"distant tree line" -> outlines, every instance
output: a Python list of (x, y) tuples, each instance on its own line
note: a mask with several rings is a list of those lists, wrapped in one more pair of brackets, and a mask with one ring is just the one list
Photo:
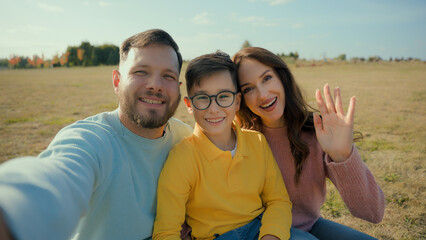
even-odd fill
[(35, 55), (31, 57), (13, 55), (8, 59), (0, 59), (0, 67), (5, 68), (44, 68), (59, 67), (63, 66), (67, 67), (78, 66), (88, 66), (111, 65), (117, 65), (119, 62), (119, 49), (117, 46), (110, 44), (106, 44), (99, 46), (94, 46), (89, 43), (91, 42), (84, 41), (78, 46), (71, 46), (67, 47), (66, 52), (61, 54), (62, 55), (56, 54), (51, 59), (45, 60), (44, 56)]
[[(292, 62), (296, 61), (299, 57), (299, 55), (296, 50), (296, 52), (290, 52), (290, 53), (286, 55), (285, 53), (277, 53), (276, 55), (284, 59), (284, 61), (288, 62)], [(252, 46), (248, 40), (245, 40), (242, 45), (241, 48), (242, 49), (249, 47), (253, 47)]]
[[(119, 49), (117, 46), (110, 44), (106, 44), (99, 46), (91, 45), (89, 41), (84, 41), (78, 46), (68, 46), (65, 52), (60, 55), (56, 53), (51, 59), (45, 60), (44, 56), (35, 55), (31, 57), (13, 55), (8, 59), (6, 58), (0, 59), (0, 68), (44, 68), (59, 67), (88, 66), (111, 65), (117, 65), (119, 62)], [(281, 53), (277, 53), (277, 55), (284, 59), (285, 62), (290, 63), (296, 62), (299, 58), (298, 51), (294, 52), (289, 52), (289, 54)], [(384, 60), (378, 56), (371, 56), (367, 58), (359, 57), (353, 57), (348, 61), (355, 62), (378, 62)], [(417, 58), (391, 58), (388, 60), (397, 62), (404, 61), (422, 61)], [(346, 54), (341, 54), (334, 58), (335, 61), (347, 61)], [(241, 49), (252, 46), (248, 40), (245, 40), (242, 45)]]

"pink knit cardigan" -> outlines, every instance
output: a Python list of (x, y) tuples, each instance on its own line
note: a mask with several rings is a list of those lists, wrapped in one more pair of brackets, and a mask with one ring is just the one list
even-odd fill
[(377, 223), (381, 221), (384, 215), (385, 201), (384, 195), (381, 189), (377, 184), (374, 177), (367, 167), (361, 159), (355, 145), (349, 158), (343, 162), (339, 163), (335, 163), (323, 151), (316, 138), (315, 134), (302, 133), (302, 138), (309, 146), (310, 153), (307, 158), (300, 176), (298, 185), (296, 185), (294, 180), (295, 168), (294, 159), (291, 153), (286, 127), (275, 129), (265, 127), (262, 131), (268, 142), (281, 171), (291, 202), (293, 203), (292, 214), (293, 221), (292, 226), (308, 232), (320, 216), (320, 209), (326, 199), (326, 178), (329, 178), (337, 188), (344, 202), (353, 216), (366, 220), (373, 223)]

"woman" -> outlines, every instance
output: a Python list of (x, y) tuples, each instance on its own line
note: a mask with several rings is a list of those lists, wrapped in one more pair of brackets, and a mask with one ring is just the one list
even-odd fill
[(237, 114), (241, 127), (260, 131), (265, 135), (280, 169), (293, 205), (291, 239), (375, 239), (365, 234), (343, 225), (324, 219), (320, 215), (320, 209), (326, 198), (326, 178), (330, 179), (337, 188), (350, 212), (356, 217), (375, 223), (380, 222), (383, 217), (385, 204), (383, 192), (376, 183), (374, 177), (362, 161), (353, 142), (353, 124), (355, 104), (355, 97), (351, 98), (347, 115), (344, 114), (339, 88), (334, 89), (335, 102), (333, 101), (328, 84), (324, 86), (324, 101), (320, 91), (316, 90), (316, 99), (321, 116), (308, 110), (308, 106), (302, 96), (301, 92), (288, 68), (281, 58), (267, 50), (255, 47), (250, 47), (241, 50), (232, 57), (238, 68), (239, 89), (243, 95), (240, 110)]

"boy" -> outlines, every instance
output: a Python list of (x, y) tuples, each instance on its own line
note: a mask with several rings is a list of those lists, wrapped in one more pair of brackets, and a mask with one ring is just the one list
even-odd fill
[(190, 114), (194, 116), (196, 124), (193, 134), (176, 145), (169, 154), (159, 179), (158, 190), (157, 216), (154, 225), (153, 239), (179, 239), (181, 226), (185, 220), (192, 229), (192, 237), (196, 239), (286, 239), (290, 238), (291, 214), (291, 204), (280, 172), (265, 138), (262, 134), (254, 131), (242, 130), (233, 121), (236, 113), (239, 109), (242, 94), (237, 91), (237, 84), (235, 66), (227, 54), (219, 51), (213, 54), (206, 54), (191, 61), (187, 67), (186, 80), (188, 96), (184, 100)]

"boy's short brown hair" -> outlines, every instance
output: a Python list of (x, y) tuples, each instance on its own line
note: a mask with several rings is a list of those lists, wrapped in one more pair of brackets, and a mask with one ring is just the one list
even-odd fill
[(235, 90), (238, 90), (237, 86), (236, 67), (234, 63), (231, 59), (229, 55), (219, 50), (214, 53), (202, 55), (190, 61), (190, 63), (188, 64), (185, 76), (186, 80), (186, 87), (188, 95), (194, 85), (199, 86), (203, 78), (208, 77), (218, 72), (223, 71), (227, 71), (230, 73), (233, 85), (235, 86)]

